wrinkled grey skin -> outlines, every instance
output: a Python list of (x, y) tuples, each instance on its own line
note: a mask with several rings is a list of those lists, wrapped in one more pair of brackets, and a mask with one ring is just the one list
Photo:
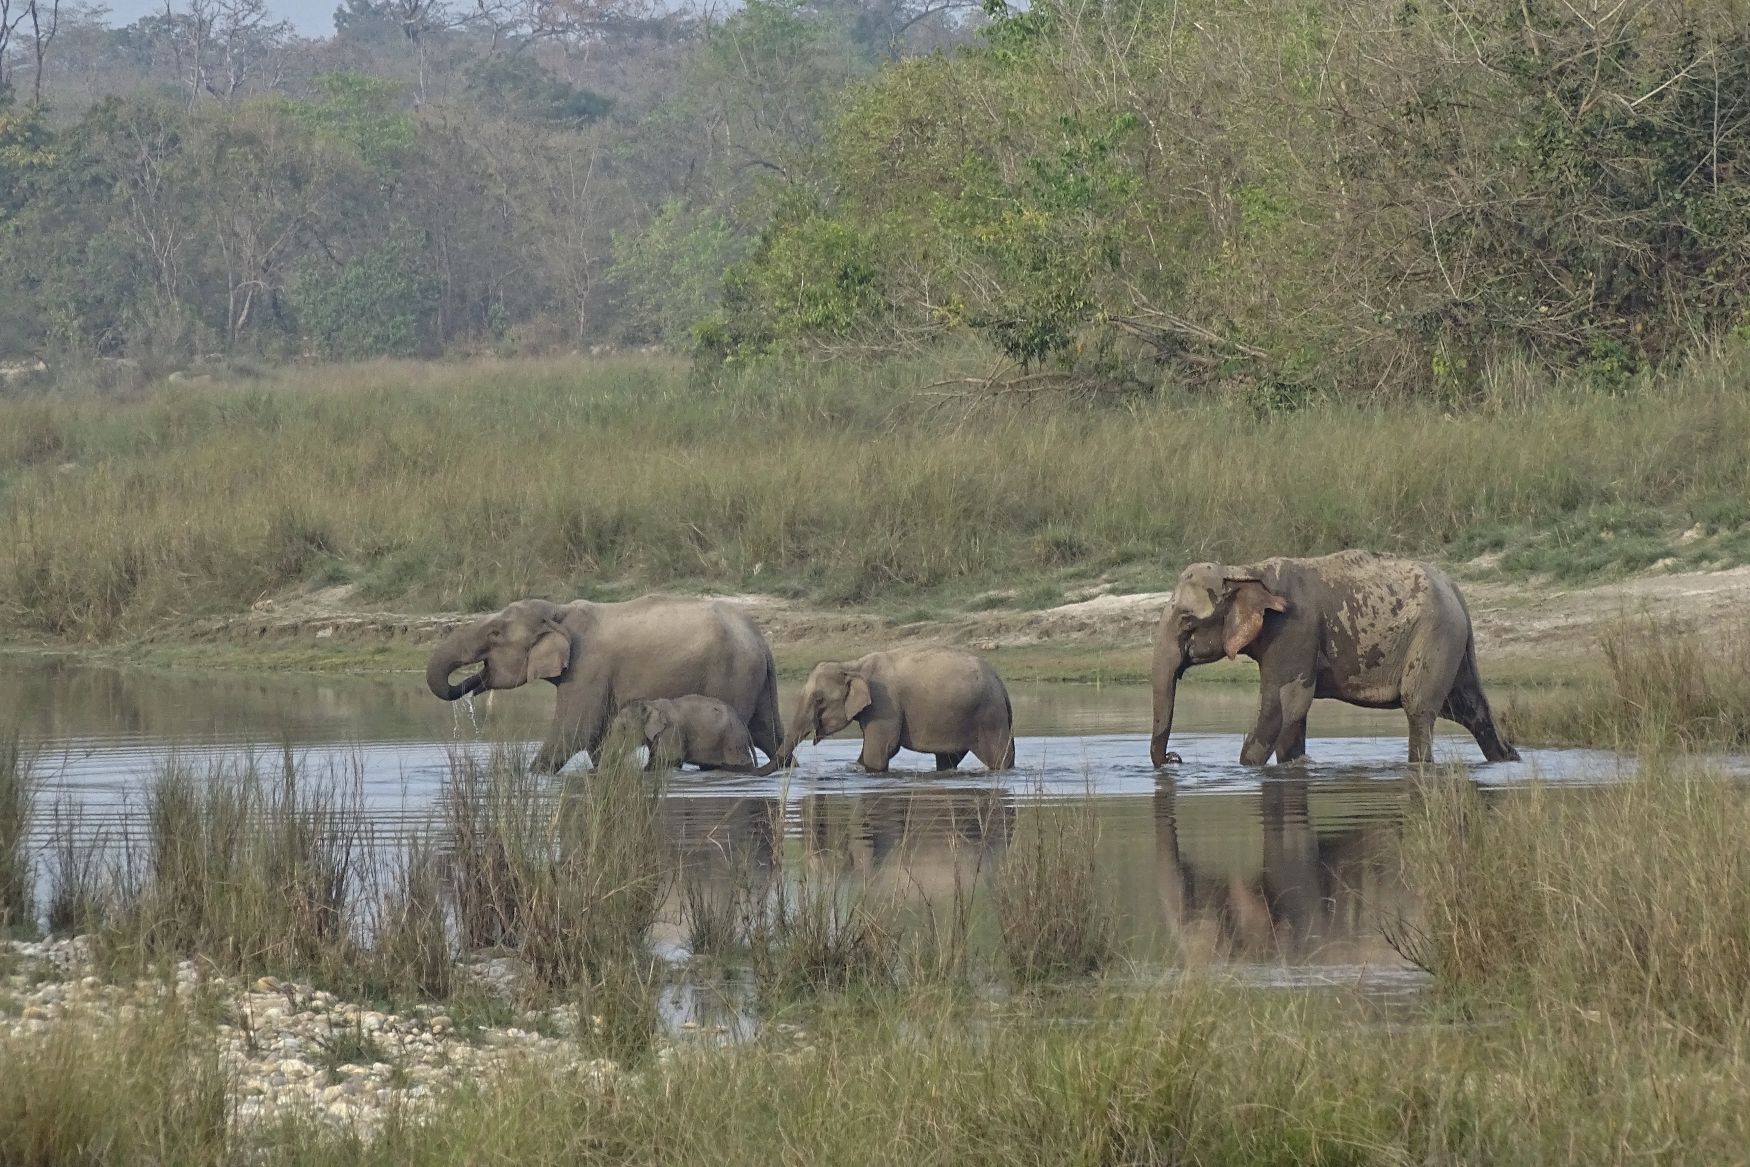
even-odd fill
[(1333, 698), (1367, 708), (1402, 708), (1408, 717), (1410, 762), (1430, 762), (1434, 718), (1453, 719), (1471, 732), (1488, 761), (1519, 759), (1498, 729), (1479, 681), (1470, 618), (1457, 587), (1433, 566), (1354, 549), (1311, 560), (1278, 558), (1242, 567), (1199, 563), (1185, 569), (1159, 626), (1153, 659), (1154, 715), (1150, 757), (1156, 766), (1180, 760), (1168, 750), (1178, 680), (1190, 667), (1243, 653), (1259, 662), (1261, 691), (1257, 721), (1242, 745), (1241, 763), (1294, 762), (1305, 755), (1306, 716), (1314, 698)]
[(793, 765), (795, 749), (810, 732), (815, 743), (856, 721), (864, 736), (859, 762), (868, 772), (883, 773), (900, 748), (934, 754), (938, 770), (955, 769), (969, 751), (991, 770), (1007, 770), (1015, 765), (1011, 709), (1006, 687), (988, 663), (973, 654), (950, 648), (927, 646), (872, 653), (854, 661), (817, 663), (802, 689), (791, 729), (765, 773), (780, 765)]
[[(596, 758), (612, 715), (627, 701), (698, 694), (723, 700), (748, 726), (753, 744), (772, 757), (782, 735), (772, 654), (760, 630), (742, 610), (725, 602), (648, 596), (622, 603), (573, 602), (561, 605), (538, 599), (523, 600), (457, 628), (429, 657), (427, 685), (438, 698), (453, 701), (475, 691), (514, 688), (534, 680), (550, 680), (556, 688), (555, 719), (533, 765), (539, 771), (556, 772), (581, 749)], [(454, 685), (449, 678), (456, 670), (476, 664), (483, 667)]]
[(638, 699), (622, 706), (610, 728), (609, 741), (617, 736), (648, 749), (647, 771), (666, 766), (696, 765), (702, 769), (747, 773), (756, 771), (752, 739), (745, 723), (728, 704), (715, 698), (693, 694), (671, 699)]

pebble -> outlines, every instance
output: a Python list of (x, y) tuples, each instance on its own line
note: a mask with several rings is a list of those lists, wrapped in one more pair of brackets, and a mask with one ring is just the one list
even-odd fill
[[(297, 1109), (369, 1136), (393, 1106), (410, 1112), (437, 1104), (453, 1087), (476, 1084), (482, 1074), (499, 1072), (519, 1058), (542, 1058), (555, 1073), (574, 1073), (604, 1090), (625, 1073), (614, 1061), (582, 1058), (580, 1048), (566, 1036), (577, 1028), (578, 1012), (574, 1005), (520, 1016), (521, 1025), (486, 1028), (465, 1039), (449, 1015), (424, 1006), (404, 1014), (388, 1013), (341, 1000), (330, 992), (269, 976), (231, 982), (184, 960), (176, 967), (173, 994), (184, 998), (204, 989), (221, 995), (232, 1023), (215, 1023), (212, 1033), (232, 1092), (232, 1111), (239, 1124), (266, 1123)], [(6, 978), (20, 1007), (17, 1017), (0, 1016), (0, 1037), (42, 1033), (69, 1023), (102, 1026), (139, 1015), (139, 1007), (163, 1000), (164, 986), (155, 979), (117, 986), (92, 975), (89, 938), (0, 944), (28, 962), (20, 974)], [(364, 1064), (346, 1063), (330, 1068), (321, 1064), (336, 1035), (364, 1033), (389, 1057)], [(458, 965), (494, 991), (510, 994), (525, 974), (513, 957), (496, 957)], [(669, 1050), (659, 1049), (658, 1062), (666, 1062)]]

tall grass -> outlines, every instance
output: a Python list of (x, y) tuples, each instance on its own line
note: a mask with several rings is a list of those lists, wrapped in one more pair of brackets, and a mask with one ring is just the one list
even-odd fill
[(631, 972), (645, 962), (643, 946), (673, 875), (661, 835), (662, 784), (650, 781), (634, 762), (604, 763), (591, 774), (568, 777), (556, 792), (547, 778), (529, 771), (519, 752), (511, 750), (484, 761), (465, 756), (454, 759), (445, 801), (449, 809), (448, 842), (459, 933), (464, 948), (508, 946), (528, 961), (536, 978), (553, 989), (582, 989)]
[[(691, 388), (680, 365), (655, 360), (486, 362), (440, 366), (384, 364), (285, 372), (264, 383), (164, 388), (135, 405), (61, 400), (0, 401), (0, 602), (13, 629), (68, 638), (109, 637), (189, 614), (235, 610), (293, 584), (354, 582), (363, 602), (443, 609), (491, 607), (525, 593), (567, 596), (659, 584), (779, 587), (845, 601), (1113, 570), (1158, 580), (1167, 565), (1210, 556), (1232, 561), (1356, 545), (1461, 558), (1503, 550), (1508, 566), (1573, 574), (1643, 566), (1666, 554), (1694, 563), (1750, 555), (1750, 468), (1740, 454), (1750, 436), (1750, 402), (1740, 390), (1750, 356), (1715, 356), (1617, 397), (1551, 387), (1522, 402), (1508, 394), (1470, 413), (1321, 404), (1282, 414), (1171, 396), (1114, 409), (1040, 400), (967, 408), (913, 392), (942, 371), (929, 363), (763, 370), (716, 390)], [(1676, 534), (1699, 523), (1707, 537), (1681, 546)]]
[(1036, 795), (1028, 806), (1017, 809), (1009, 844), (995, 882), (994, 901), (1001, 928), (1001, 944), (1011, 976), (1023, 985), (1079, 977), (1099, 971), (1116, 956), (1116, 923), (1103, 893), (1097, 858), (1100, 852), (1098, 824), (1092, 796), (1073, 801), (1055, 801)]
[(229, 1105), (226, 1080), (211, 1033), (194, 1014), (193, 1007), (169, 997), (123, 1024), (96, 1028), (62, 1024), (42, 1036), (0, 1038), (0, 1163), (47, 1167), (118, 1163), (216, 1165), (227, 1162)]
[(1404, 852), (1407, 878), (1421, 900), (1421, 921), (1399, 937), (1404, 951), (1454, 994), (1555, 1010), (1594, 1009), (1625, 1025), (1662, 1025), (1713, 1039), (1750, 1032), (1750, 850), (1750, 800), (1740, 783), (1720, 775), (1697, 774), (1649, 761), (1638, 779), (1603, 789), (1575, 790), (1534, 784), (1485, 803), (1477, 789), (1450, 774), (1424, 785), (1420, 810), (1408, 819)]
[(153, 776), (147, 792), (145, 840), (125, 861), (116, 899), (97, 935), (104, 960), (116, 968), (145, 969), (170, 959), (200, 956), (228, 970), (298, 971), (346, 963), (356, 934), (363, 793), (337, 776), (307, 776), (288, 752), (277, 774), (263, 772), (253, 757), (204, 773), (181, 761), (170, 761)]
[(1515, 702), (1508, 711), (1514, 733), (1536, 741), (1611, 745), (1619, 749), (1742, 749), (1750, 746), (1750, 620), (1742, 616), (1700, 630), (1650, 615), (1626, 619), (1605, 632), (1599, 643), (1604, 669), (1572, 690), (1540, 694), (1534, 702)]
[(34, 930), (36, 922), (35, 897), (35, 866), (29, 854), (31, 828), (35, 812), (31, 765), (16, 731), (0, 732), (0, 939), (17, 930)]
[(616, 1162), (676, 1164), (1138, 1164), (1145, 1163), (1401, 1165), (1407, 1163), (1573, 1164), (1738, 1162), (1750, 1131), (1750, 1087), (1735, 1060), (1747, 1050), (1742, 1032), (1707, 1050), (1686, 1049), (1665, 1034), (1633, 1035), (1577, 1015), (1528, 1015), (1488, 1027), (1389, 1024), (1350, 999), (1216, 989), (1193, 981), (1133, 998), (1106, 996), (1069, 1024), (1060, 1012), (1017, 1007), (972, 1019), (949, 1003), (913, 997), (837, 1014), (801, 1044), (777, 1037), (730, 1049), (694, 1048), (606, 1090), (536, 1063), (471, 1082), (429, 1116), (393, 1115), (373, 1140), (307, 1123), (254, 1132), (220, 1124), (215, 1086), (199, 1058), (173, 1063), (178, 1035), (136, 1023), (105, 1051), (94, 1041), (34, 1047), (25, 1039), (0, 1039), (0, 1151), (8, 1162), (81, 1163), (107, 1161), (326, 1165)]

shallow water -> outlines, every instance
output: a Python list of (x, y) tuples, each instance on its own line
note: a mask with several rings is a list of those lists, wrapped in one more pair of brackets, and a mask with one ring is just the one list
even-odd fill
[[(888, 775), (867, 775), (853, 768), (859, 742), (844, 736), (800, 749), (796, 771), (766, 779), (685, 772), (670, 779), (666, 810), (670, 841), (707, 880), (726, 879), (738, 863), (769, 864), (777, 847), (872, 886), (931, 903), (997, 870), (1018, 816), (1033, 812), (1034, 798), (1092, 798), (1099, 825), (1099, 869), (1130, 955), (1144, 966), (1221, 966), (1249, 980), (1278, 984), (1338, 981), (1390, 989), (1406, 980), (1405, 966), (1381, 935), (1381, 923), (1414, 913), (1392, 857), (1408, 789), (1403, 716), (1319, 701), (1309, 724), (1309, 762), (1291, 767), (1246, 768), (1235, 761), (1257, 697), (1249, 685), (1182, 686), (1174, 745), (1186, 760), (1169, 774), (1156, 774), (1147, 758), (1148, 691), (1139, 687), (1041, 684), (1012, 687), (1018, 737), (1016, 772), (989, 776), (971, 759), (952, 775), (929, 773), (927, 757), (902, 753)], [(379, 840), (432, 821), (455, 752), (539, 739), (551, 714), (552, 695), (530, 688), (479, 700), (472, 711), (432, 699), (417, 676), (350, 677), (159, 674), (29, 658), (0, 671), (0, 709), (9, 709), (33, 747), (45, 800), (77, 810), (77, 828), (118, 839), (137, 833), (146, 779), (171, 755), (191, 762), (252, 756), (275, 768), (287, 752), (308, 772), (330, 773), (358, 790)], [(1530, 776), (1585, 785), (1619, 778), (1624, 768), (1613, 754), (1576, 750), (1528, 750), (1523, 763), (1487, 765), (1467, 735), (1443, 724), (1435, 756), (1466, 767), (1471, 780), (1507, 795)], [(676, 949), (680, 930), (670, 924), (657, 940)]]

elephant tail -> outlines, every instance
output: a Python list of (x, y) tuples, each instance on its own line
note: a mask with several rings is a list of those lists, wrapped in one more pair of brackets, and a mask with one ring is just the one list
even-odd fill
[(768, 649), (766, 664), (766, 674), (759, 698), (756, 702), (750, 728), (753, 744), (767, 755), (769, 761), (775, 761), (784, 736), (782, 720), (779, 708), (775, 661)]
[(1518, 761), (1520, 756), (1501, 732), (1483, 690), (1477, 665), (1473, 636), (1467, 639), (1466, 649), (1452, 687), (1441, 710), (1441, 716), (1460, 724), (1470, 732), (1489, 762)]
[(1014, 769), (1016, 757), (1012, 704), (1005, 688), (1004, 696), (1006, 720), (1008, 725), (1008, 741), (1001, 768), (1005, 770)]

